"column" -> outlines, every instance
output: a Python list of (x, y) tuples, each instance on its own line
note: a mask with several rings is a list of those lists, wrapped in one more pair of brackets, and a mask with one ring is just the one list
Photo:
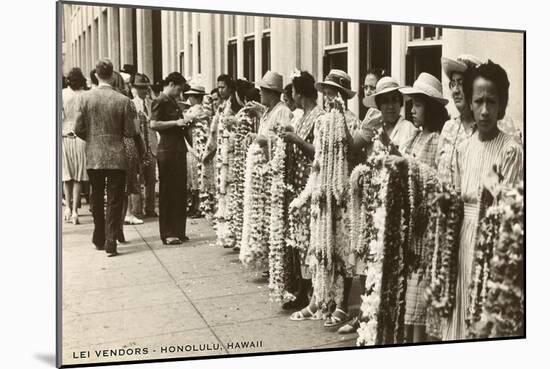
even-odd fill
[(244, 32), (245, 20), (244, 16), (237, 15), (236, 17), (237, 45), (237, 74), (236, 78), (244, 78)]
[(191, 28), (192, 46), (193, 44), (192, 53), (192, 79), (199, 75), (199, 46), (198, 42), (199, 20), (199, 14), (194, 11), (191, 15)]
[(202, 83), (208, 93), (214, 87), (216, 77), (215, 72), (214, 54), (215, 56), (214, 39), (213, 31), (214, 27), (214, 15), (209, 13), (202, 13), (200, 16), (201, 40), (201, 59), (202, 67), (201, 65)]
[(176, 67), (178, 71), (183, 74), (184, 72), (180, 64), (180, 53), (183, 49), (183, 12), (177, 12), (176, 17), (176, 48), (175, 52), (176, 58)]
[(407, 31), (406, 26), (400, 26), (392, 25), (391, 36), (391, 63), (392, 77), (396, 79), (400, 84), (404, 84), (406, 75), (406, 41)]
[(121, 65), (128, 64), (133, 64), (133, 48), (132, 29), (133, 27), (132, 10), (131, 8), (120, 8), (120, 51)]
[(323, 66), (324, 48), (326, 40), (325, 41), (326, 29), (326, 21), (317, 20), (318, 28), (318, 36), (317, 41), (318, 39), (317, 45), (318, 49), (317, 56), (317, 70), (316, 81), (322, 81), (324, 77), (323, 73)]
[(119, 8), (108, 7), (108, 39), (109, 55), (111, 60), (113, 64), (114, 70), (120, 70), (120, 44), (119, 21)]
[(175, 71), (179, 71), (178, 55), (177, 48), (178, 48), (177, 41), (177, 12), (173, 11), (170, 14), (170, 43), (171, 47), (170, 50), (170, 56), (171, 72)]
[(95, 65), (99, 58), (99, 30), (98, 23), (99, 22), (94, 19), (92, 22), (91, 34), (92, 52), (92, 69), (95, 68)]
[(99, 28), (98, 32), (99, 38), (98, 43), (99, 41), (99, 58), (104, 58), (109, 57), (108, 38), (109, 33), (108, 20), (108, 15), (106, 11), (101, 11), (99, 15)]
[[(163, 74), (162, 78), (164, 78), (170, 73), (169, 56), (169, 51), (168, 49), (169, 45), (168, 22), (168, 11), (161, 11), (161, 20), (162, 46), (163, 44), (162, 51), (162, 66)], [(165, 44), (168, 47), (164, 47)]]
[(184, 69), (182, 73), (186, 76), (190, 76), (192, 69), (192, 56), (190, 44), (191, 42), (191, 13), (187, 12), (184, 12), (183, 19), (183, 39), (184, 61)]
[[(214, 79), (216, 79), (218, 75), (222, 74), (224, 67), (224, 59), (225, 49), (224, 44), (225, 40), (223, 30), (223, 14), (214, 14), (214, 50), (215, 58), (214, 67), (215, 65), (214, 74)], [(216, 85), (216, 83), (214, 80), (214, 84), (213, 89)]]
[(137, 22), (136, 26), (137, 30), (137, 70), (141, 73), (143, 73), (149, 77), (152, 82), (153, 78), (153, 52), (158, 52), (158, 50), (153, 51), (152, 28), (152, 11), (147, 9), (136, 9), (136, 18)]
[(254, 68), (255, 74), (254, 78), (255, 82), (259, 82), (262, 77), (262, 42), (264, 22), (263, 21), (263, 17), (254, 17), (254, 30), (255, 54), (254, 58), (255, 64)]
[[(353, 91), (359, 92), (361, 83), (360, 78), (359, 53), (360, 53), (359, 36), (359, 23), (355, 22), (348, 22), (348, 62), (347, 71), (351, 79), (351, 86)], [(356, 94), (353, 99), (348, 101), (348, 108), (354, 113), (358, 115), (359, 113), (359, 100)]]

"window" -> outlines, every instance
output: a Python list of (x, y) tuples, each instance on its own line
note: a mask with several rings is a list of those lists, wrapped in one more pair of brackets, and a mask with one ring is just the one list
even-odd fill
[(236, 40), (231, 40), (228, 44), (228, 48), (227, 52), (228, 58), (228, 73), (231, 77), (236, 78), (237, 76), (237, 44)]
[(268, 17), (264, 17), (263, 20), (263, 28), (264, 30), (269, 29), (270, 29), (270, 18)]
[(198, 63), (198, 74), (201, 74), (201, 36), (200, 32), (197, 32), (197, 45)]
[(249, 37), (244, 40), (244, 77), (249, 81), (254, 81), (255, 77), (255, 62), (254, 64), (255, 46), (254, 37)]
[(132, 64), (137, 68), (138, 63), (137, 60), (137, 16), (136, 9), (132, 8), (131, 12), (132, 26), (132, 49), (133, 53), (132, 58)]
[(441, 40), (442, 36), (442, 27), (435, 27), (413, 26), (409, 26), (409, 41), (424, 41)]
[(269, 70), (271, 69), (271, 64), (270, 62), (271, 54), (270, 45), (271, 47), (270, 38), (270, 33), (268, 32), (263, 34), (262, 41), (262, 76)]
[(326, 36), (325, 40), (327, 45), (334, 45), (343, 44), (347, 43), (348, 39), (347, 31), (348, 27), (347, 26), (347, 22), (328, 21), (325, 28)]
[(180, 51), (179, 58), (179, 70), (181, 74), (184, 74), (185, 60), (185, 56), (184, 51)]
[(101, 52), (100, 58), (103, 58), (108, 56), (109, 55), (108, 48), (108, 42), (107, 38), (108, 34), (108, 19), (107, 10), (106, 10), (102, 13), (101, 18), (102, 16), (101, 29), (99, 33), (99, 34), (101, 38), (101, 48), (100, 52)]

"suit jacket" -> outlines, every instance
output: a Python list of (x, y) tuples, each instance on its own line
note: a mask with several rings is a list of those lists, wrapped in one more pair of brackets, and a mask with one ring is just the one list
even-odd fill
[(133, 138), (137, 133), (134, 123), (136, 116), (134, 105), (129, 98), (116, 91), (110, 86), (102, 84), (97, 88), (83, 94), (78, 108), (75, 126), (75, 134), (86, 142), (87, 169), (127, 169), (127, 160), (123, 144), (123, 137)]
[(145, 134), (147, 134), (148, 142), (151, 153), (155, 156), (157, 155), (158, 139), (157, 132), (151, 129), (149, 123), (151, 111), (152, 100), (148, 98), (142, 99), (136, 97), (132, 100), (138, 113), (140, 112), (144, 113), (147, 112), (147, 123), (141, 127), (141, 133), (145, 140)]
[[(186, 153), (187, 151), (185, 140), (192, 141), (191, 128), (172, 127), (161, 131), (159, 131), (160, 137), (157, 152), (159, 156), (164, 156), (176, 153)], [(158, 97), (152, 102), (151, 109), (151, 115), (150, 117), (152, 121), (171, 121), (183, 118), (183, 112), (175, 100), (163, 93), (160, 93)]]

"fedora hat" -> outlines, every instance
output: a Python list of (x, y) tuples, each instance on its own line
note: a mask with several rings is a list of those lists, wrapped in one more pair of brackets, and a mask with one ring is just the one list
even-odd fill
[(482, 64), (481, 60), (475, 56), (467, 54), (463, 54), (455, 59), (444, 57), (441, 58), (441, 62), (444, 72), (450, 80), (453, 73), (464, 73), (467, 69), (469, 65), (476, 66)]
[(404, 95), (411, 95), (420, 94), (432, 99), (441, 104), (446, 105), (449, 101), (443, 97), (442, 90), (442, 84), (437, 78), (432, 75), (428, 73), (422, 72), (415, 81), (412, 87), (403, 87), (398, 90)]
[(271, 71), (267, 71), (264, 75), (259, 83), (259, 87), (262, 88), (275, 91), (282, 93), (283, 91), (283, 77), (279, 73)]
[(189, 90), (186, 91), (182, 94), (185, 95), (205, 95), (206, 93), (205, 87), (203, 86), (191, 84)]
[(351, 79), (349, 75), (345, 72), (341, 70), (336, 69), (332, 69), (322, 82), (315, 83), (315, 87), (319, 92), (323, 93), (323, 87), (328, 86), (334, 87), (338, 89), (347, 99), (351, 99), (355, 96), (356, 92), (351, 90)]
[(146, 87), (151, 86), (151, 83), (149, 78), (144, 74), (141, 74), (139, 73), (135, 75), (133, 79), (133, 85), (136, 87)]
[(371, 107), (377, 108), (376, 104), (375, 97), (395, 91), (400, 92), (399, 89), (403, 86), (400, 86), (398, 82), (394, 78), (390, 76), (386, 76), (381, 78), (376, 85), (375, 93), (371, 95), (366, 98), (366, 106)]

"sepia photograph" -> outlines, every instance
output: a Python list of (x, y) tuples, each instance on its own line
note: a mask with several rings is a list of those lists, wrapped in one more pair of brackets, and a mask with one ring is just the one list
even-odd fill
[(525, 30), (442, 25), (171, 8), (63, 1), (57, 2), (57, 310), (57, 367), (357, 349), (525, 338)]

